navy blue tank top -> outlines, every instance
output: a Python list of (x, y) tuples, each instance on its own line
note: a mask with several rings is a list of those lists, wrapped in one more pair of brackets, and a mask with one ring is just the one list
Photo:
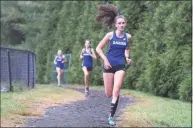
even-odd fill
[(61, 62), (64, 60), (63, 56), (56, 56), (55, 60), (56, 62), (56, 67), (61, 67), (65, 64)]
[[(93, 60), (92, 56), (88, 55), (90, 54), (86, 52), (86, 49), (84, 49), (82, 55), (83, 55), (83, 59), (82, 66), (89, 67), (93, 67)], [(91, 48), (89, 48), (89, 52), (91, 53)]]
[(128, 45), (129, 41), (128, 43), (127, 38), (125, 31), (124, 33), (124, 37), (122, 38), (117, 37), (115, 32), (113, 32), (113, 36), (111, 40), (109, 42), (109, 48), (106, 54), (106, 56), (108, 60), (111, 65), (111, 66), (124, 65), (125, 63), (125, 50)]

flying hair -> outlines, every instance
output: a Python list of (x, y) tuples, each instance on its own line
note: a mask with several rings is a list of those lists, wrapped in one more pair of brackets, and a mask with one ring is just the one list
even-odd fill
[(124, 16), (119, 14), (118, 8), (112, 4), (106, 3), (108, 4), (99, 5), (98, 8), (98, 13), (95, 18), (96, 21), (101, 21), (103, 22), (105, 26), (110, 28), (113, 27), (116, 22), (118, 18), (122, 18), (126, 20)]

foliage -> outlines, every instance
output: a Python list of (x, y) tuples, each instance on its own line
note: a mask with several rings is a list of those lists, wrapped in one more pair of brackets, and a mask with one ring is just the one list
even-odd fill
[[(133, 89), (149, 92), (160, 96), (191, 101), (192, 94), (190, 93), (191, 87), (191, 46), (192, 48), (191, 38), (192, 34), (191, 29), (191, 8), (192, 10), (191, 1), (110, 1), (110, 3), (115, 4), (119, 9), (122, 14), (126, 17), (127, 21), (126, 32), (131, 33), (132, 37), (130, 44), (131, 57), (133, 61), (132, 65), (127, 70), (123, 87)], [(106, 28), (104, 28), (102, 24), (98, 23), (94, 20), (97, 12), (97, 6), (102, 3), (106, 3), (106, 1), (34, 1), (29, 4), (26, 2), (10, 2), (3, 1), (2, 4), (2, 15), (1, 19), (2, 31), (1, 35), (3, 44), (19, 46), (15, 44), (23, 43), (21, 47), (32, 50), (37, 54), (37, 79), (38, 83), (49, 83), (52, 76), (52, 68), (54, 56), (59, 48), (66, 53), (72, 53), (72, 64), (69, 70), (69, 82), (83, 84), (83, 73), (81, 67), (81, 61), (79, 58), (80, 51), (84, 46), (84, 41), (89, 38), (94, 49), (108, 31), (113, 31)], [(94, 68), (91, 80), (91, 85), (103, 85), (102, 70), (102, 60), (99, 59), (94, 62)], [(11, 33), (17, 29), (17, 34)], [(105, 53), (109, 47), (105, 47), (104, 51)], [(15, 37), (19, 38), (22, 37), (22, 39), (16, 39)]]

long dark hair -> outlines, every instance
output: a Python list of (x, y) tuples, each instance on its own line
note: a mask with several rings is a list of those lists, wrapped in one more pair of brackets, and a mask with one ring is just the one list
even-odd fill
[(108, 28), (114, 27), (115, 22), (116, 24), (117, 19), (122, 18), (126, 21), (126, 18), (122, 15), (120, 15), (118, 10), (117, 7), (112, 4), (106, 3), (108, 4), (99, 5), (98, 8), (98, 13), (95, 18), (97, 22), (98, 21), (102, 21), (106, 27), (110, 27)]

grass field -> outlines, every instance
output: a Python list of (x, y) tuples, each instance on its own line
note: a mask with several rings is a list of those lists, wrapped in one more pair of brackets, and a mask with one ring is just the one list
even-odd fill
[[(123, 114), (121, 116), (123, 120), (118, 122), (119, 126), (126, 127), (130, 126), (131, 127), (158, 127), (162, 126), (169, 127), (191, 127), (191, 103), (184, 102), (176, 100), (154, 96), (150, 94), (132, 90), (122, 89), (120, 94), (130, 97), (135, 98), (136, 102), (128, 106), (123, 110)], [(26, 116), (41, 116), (45, 113), (44, 109), (48, 107), (72, 102), (78, 100), (84, 100), (85, 98), (83, 94), (69, 89), (63, 89), (50, 85), (37, 85), (38, 88), (27, 91), (15, 93), (1, 93), (1, 126), (13, 126), (21, 124), (25, 124), (23, 117)], [(104, 90), (104, 86), (92, 86), (91, 89)], [(68, 85), (76, 88), (82, 88), (84, 85)]]
[(125, 111), (123, 115), (121, 116), (125, 119), (119, 124), (122, 126), (141, 127), (145, 126), (154, 127), (190, 127), (192, 126), (191, 121), (192, 123), (191, 112), (191, 103), (179, 101), (180, 100), (175, 100), (167, 98), (160, 97), (154, 96), (151, 94), (149, 94), (137, 91), (129, 90), (122, 90), (121, 93), (130, 97), (134, 97), (136, 100), (136, 102), (130, 106), (127, 107), (124, 111)]
[(38, 88), (27, 91), (22, 92), (6, 93), (1, 93), (1, 126), (4, 127), (9, 127), (18, 126), (22, 124), (25, 124), (23, 117), (28, 116), (43, 116), (44, 112), (45, 112), (44, 109), (50, 106), (54, 106), (67, 103), (78, 100), (82, 100), (85, 98), (83, 94), (69, 89), (63, 89), (50, 85), (37, 85), (37, 87)]

